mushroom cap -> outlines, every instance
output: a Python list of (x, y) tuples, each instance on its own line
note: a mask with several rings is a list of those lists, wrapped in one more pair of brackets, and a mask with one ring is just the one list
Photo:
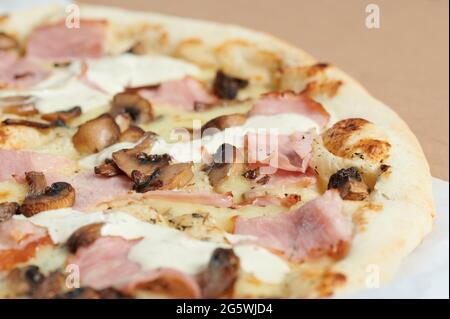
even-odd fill
[(149, 122), (154, 119), (154, 115), (152, 106), (150, 102), (136, 93), (130, 93), (124, 92), (115, 95), (112, 102), (111, 113), (114, 117), (122, 113), (128, 113), (131, 117), (134, 123), (140, 124), (144, 124)]
[(98, 117), (83, 124), (79, 127), (77, 133), (73, 136), (72, 141), (78, 152), (86, 154), (96, 153), (117, 142), (120, 136), (120, 129), (112, 116), (108, 114), (103, 114)]

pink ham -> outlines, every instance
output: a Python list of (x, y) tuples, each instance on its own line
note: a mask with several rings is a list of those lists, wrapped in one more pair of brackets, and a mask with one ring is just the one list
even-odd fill
[(0, 223), (0, 251), (5, 250), (19, 250), (25, 248), (27, 245), (47, 236), (47, 231), (45, 228), (37, 226), (26, 220), (11, 219), (5, 222)]
[(203, 205), (219, 207), (231, 207), (233, 204), (232, 196), (227, 194), (221, 194), (210, 192), (198, 192), (166, 191), (160, 190), (147, 192), (142, 194), (133, 192), (132, 187), (133, 184), (130, 179), (124, 176), (120, 176), (107, 178), (98, 176), (90, 172), (83, 172), (71, 178), (60, 176), (52, 176), (46, 180), (50, 183), (61, 181), (69, 182), (74, 188), (76, 192), (76, 197), (74, 209), (85, 211), (94, 208), (98, 205), (112, 201), (129, 200), (138, 200), (145, 199), (164, 200), (178, 202), (186, 202)]
[(325, 255), (337, 257), (342, 257), (346, 252), (352, 237), (352, 222), (342, 215), (342, 200), (337, 192), (333, 191), (328, 191), (322, 196), (305, 204), (300, 208), (290, 213), (280, 215), (276, 217), (260, 217), (249, 219), (239, 217), (235, 220), (235, 234), (250, 235), (257, 237), (259, 242), (262, 246), (282, 252), (288, 258), (296, 262), (300, 262)]
[(249, 132), (245, 137), (245, 144), (249, 163), (260, 163), (275, 168), (295, 172), (306, 172), (311, 156), (312, 144), (314, 137), (314, 131), (304, 133), (296, 132), (290, 135), (274, 135)]
[[(151, 102), (158, 103), (165, 105), (170, 105), (177, 108), (188, 111), (194, 111), (195, 103), (197, 102), (209, 104), (217, 101), (217, 97), (211, 94), (207, 88), (200, 82), (190, 77), (187, 77), (181, 80), (165, 82), (158, 86), (153, 88), (143, 88), (138, 91), (140, 95)], [(137, 89), (131, 89), (135, 91)]]
[(106, 37), (106, 29), (107, 25), (105, 21), (99, 20), (80, 20), (80, 28), (68, 28), (63, 21), (53, 24), (39, 27), (33, 31), (29, 37), (27, 47), (27, 56), (55, 61), (66, 61), (75, 59), (98, 58), (104, 56), (104, 44)]
[(25, 88), (30, 87), (44, 80), (50, 75), (50, 71), (45, 69), (31, 59), (25, 58), (19, 58), (15, 52), (7, 51), (0, 51), (0, 89), (5, 88)]
[[(165, 280), (166, 282), (175, 281), (178, 291), (166, 291), (170, 294), (172, 293), (179, 297), (196, 298), (200, 298), (200, 289), (197, 283), (192, 277), (172, 269), (158, 269), (147, 271), (141, 269), (140, 265), (128, 259), (128, 255), (132, 247), (140, 241), (138, 240), (127, 240), (120, 237), (101, 237), (89, 246), (80, 248), (75, 256), (69, 259), (68, 263), (78, 265), (80, 272), (81, 284), (96, 289), (103, 289), (111, 287), (127, 292), (141, 286), (151, 286), (151, 282), (158, 280)], [(179, 289), (181, 284), (184, 289)], [(179, 295), (183, 292), (182, 296)]]
[(8, 180), (14, 177), (23, 178), (25, 172), (32, 171), (48, 172), (53, 171), (73, 165), (73, 162), (69, 159), (65, 157), (52, 154), (27, 151), (8, 150), (0, 149), (0, 182), (3, 181)]
[(312, 119), (322, 128), (326, 126), (330, 118), (329, 114), (320, 103), (317, 103), (305, 94), (296, 94), (292, 92), (285, 92), (283, 93), (270, 93), (265, 95), (256, 102), (249, 114), (249, 116), (262, 115), (273, 115), (287, 113), (294, 113), (303, 115)]
[(153, 191), (142, 194), (137, 194), (133, 197), (138, 198), (161, 200), (171, 201), (178, 202), (185, 202), (202, 205), (218, 207), (231, 207), (233, 204), (233, 200), (232, 195), (228, 194), (222, 194), (211, 192), (192, 192), (172, 191), (156, 190), (158, 191)]

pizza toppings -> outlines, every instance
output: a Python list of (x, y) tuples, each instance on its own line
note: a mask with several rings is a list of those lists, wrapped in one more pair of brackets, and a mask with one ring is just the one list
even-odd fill
[(67, 241), (66, 245), (68, 249), (71, 253), (76, 253), (79, 248), (88, 246), (95, 242), (101, 235), (101, 229), (104, 224), (102, 223), (96, 223), (92, 224), (86, 225), (80, 228), (71, 235)]
[(27, 46), (27, 56), (36, 58), (52, 60), (58, 62), (63, 62), (75, 59), (100, 58), (104, 55), (104, 42), (106, 38), (106, 22), (99, 20), (80, 20), (80, 28), (68, 28), (63, 21), (53, 24), (38, 27), (29, 35)]
[(223, 115), (210, 120), (202, 126), (201, 131), (204, 136), (216, 133), (218, 129), (221, 131), (227, 128), (243, 125), (247, 119), (247, 115), (243, 114), (236, 113), (236, 114)]
[(141, 196), (133, 196), (138, 200), (142, 198), (147, 199), (163, 200), (167, 201), (182, 202), (187, 202), (195, 204), (202, 205), (217, 207), (233, 207), (233, 198), (231, 194), (220, 194), (213, 192), (188, 192), (165, 190), (155, 190), (157, 191), (148, 192), (144, 194), (138, 194)]
[(239, 90), (244, 88), (248, 86), (248, 81), (238, 78), (232, 77), (227, 75), (222, 71), (219, 70), (216, 74), (215, 79), (213, 83), (213, 91), (215, 95), (222, 99), (231, 100), (235, 99), (237, 97)]
[(266, 94), (255, 103), (252, 109), (249, 113), (249, 116), (262, 115), (273, 115), (287, 113), (299, 114), (311, 119), (318, 124), (320, 128), (325, 127), (329, 121), (330, 115), (320, 103), (316, 102), (306, 95), (302, 94), (297, 94), (289, 91), (282, 93), (272, 93)]
[(112, 177), (120, 175), (124, 174), (123, 173), (123, 171), (116, 165), (114, 161), (110, 160), (105, 160), (105, 162), (104, 163), (100, 165), (95, 167), (94, 170), (95, 174), (98, 175), (106, 177)]
[(47, 183), (44, 174), (36, 172), (26, 172), (26, 178), (29, 185), (29, 190), (25, 199), (20, 208), (20, 213), (27, 217), (30, 217), (43, 211), (63, 208), (72, 207), (75, 201), (75, 190), (70, 184), (63, 182), (54, 183), (49, 187), (47, 187)]
[(134, 183), (133, 189), (139, 193), (144, 193), (149, 191), (153, 191), (157, 189), (168, 190), (180, 188), (190, 182), (193, 177), (192, 167), (192, 163), (176, 163), (178, 164), (166, 165), (158, 168), (149, 175), (145, 175), (139, 171), (133, 171), (131, 177)]
[(3, 125), (12, 126), (25, 126), (38, 129), (49, 129), (59, 125), (58, 124), (60, 123), (51, 123), (43, 122), (33, 121), (22, 119), (5, 119), (2, 123)]
[(34, 104), (34, 98), (31, 96), (21, 95), (16, 96), (8, 96), (0, 98), (0, 111), (6, 114), (12, 114), (20, 116), (29, 116), (39, 114), (39, 112), (36, 108)]
[(73, 136), (72, 141), (76, 149), (81, 153), (89, 154), (96, 153), (117, 142), (120, 137), (120, 129), (110, 114), (104, 114), (92, 120), (86, 122), (79, 127), (77, 133)]
[(76, 106), (72, 108), (64, 111), (49, 113), (42, 115), (42, 119), (43, 119), (52, 123), (63, 123), (66, 125), (82, 114), (82, 110), (80, 106)]
[(132, 125), (129, 127), (121, 133), (119, 140), (119, 142), (124, 142), (137, 143), (140, 139), (144, 137), (145, 133), (145, 131), (139, 127), (137, 126)]
[(154, 119), (153, 109), (152, 106), (148, 100), (135, 93), (120, 93), (115, 95), (112, 102), (111, 115), (116, 116), (122, 113), (126, 113), (130, 116), (134, 123), (140, 124), (144, 124), (150, 122)]
[(30, 87), (46, 79), (50, 75), (50, 71), (40, 66), (33, 60), (26, 58), (19, 57), (15, 52), (9, 51), (0, 51), (0, 89), (5, 88), (25, 88)]
[(12, 218), (18, 211), (20, 206), (18, 203), (12, 202), (6, 202), (4, 203), (0, 203), (0, 223), (4, 222)]
[(19, 48), (19, 44), (17, 40), (15, 38), (8, 34), (3, 32), (0, 32), (0, 51), (14, 50), (18, 50)]
[(268, 248), (283, 252), (286, 257), (296, 262), (300, 262), (311, 259), (327, 255), (338, 258), (342, 257), (347, 253), (352, 235), (352, 223), (342, 213), (342, 201), (337, 191), (330, 190), (320, 197), (308, 202), (298, 209), (290, 213), (280, 215), (276, 217), (260, 217), (249, 219), (238, 217), (235, 223), (235, 234), (250, 235), (257, 237), (260, 244)]
[(328, 189), (337, 189), (339, 192), (341, 197), (346, 200), (364, 200), (369, 194), (369, 190), (367, 186), (362, 179), (361, 175), (356, 167), (352, 167), (347, 169), (342, 169), (338, 171), (330, 177), (328, 185)]
[(144, 175), (151, 175), (158, 169), (169, 164), (172, 158), (167, 154), (157, 155), (149, 155), (143, 152), (141, 152), (139, 148), (134, 148), (132, 149), (126, 149), (115, 152), (112, 155), (113, 159), (115, 163), (125, 174), (131, 178), (133, 171), (137, 171)]
[(210, 184), (214, 187), (218, 187), (222, 183), (230, 176), (235, 176), (242, 175), (245, 169), (244, 165), (243, 158), (240, 151), (235, 146), (228, 144), (222, 144), (217, 150), (213, 158), (213, 163), (208, 167), (207, 172)]
[(205, 271), (199, 275), (199, 280), (203, 298), (216, 298), (220, 297), (231, 290), (233, 288), (234, 284), (237, 279), (240, 266), (240, 261), (232, 249), (218, 248), (213, 252), (208, 265)]
[(1, 164), (0, 175), (0, 181), (11, 179), (13, 177), (20, 177), (29, 171), (37, 171), (48, 172), (70, 166), (74, 163), (66, 157), (57, 155), (37, 152), (23, 151), (0, 149), (0, 160)]
[(217, 101), (217, 97), (211, 94), (205, 86), (200, 82), (191, 77), (186, 77), (185, 79), (165, 82), (156, 87), (146, 88), (142, 88), (137, 90), (141, 96), (153, 103), (164, 105), (168, 105), (188, 111), (194, 111), (195, 103), (198, 102), (209, 104)]

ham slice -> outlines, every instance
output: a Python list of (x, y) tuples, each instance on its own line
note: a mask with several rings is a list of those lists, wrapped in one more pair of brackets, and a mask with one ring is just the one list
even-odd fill
[(258, 243), (263, 246), (281, 252), (288, 258), (296, 262), (300, 262), (325, 255), (337, 257), (342, 257), (346, 252), (352, 237), (352, 223), (341, 213), (342, 205), (342, 200), (336, 191), (330, 190), (320, 197), (307, 203), (293, 212), (280, 215), (276, 217), (259, 217), (250, 219), (246, 219), (239, 217), (236, 219), (234, 232), (238, 234), (254, 236), (258, 238)]
[[(172, 269), (158, 269), (147, 271), (141, 269), (140, 265), (128, 259), (128, 255), (132, 247), (140, 241), (138, 240), (127, 240), (120, 237), (101, 237), (89, 246), (80, 248), (75, 256), (69, 259), (68, 263), (79, 265), (81, 282), (82, 286), (88, 286), (98, 290), (112, 287), (125, 292), (131, 291), (136, 288), (148, 288), (152, 289), (152, 283), (164, 279), (165, 284), (166, 293), (173, 294), (178, 297), (193, 298), (200, 298), (200, 289), (193, 277)], [(170, 282), (176, 282), (177, 291), (170, 291)]]
[(67, 61), (75, 59), (100, 58), (104, 55), (104, 44), (106, 37), (106, 21), (100, 20), (80, 20), (80, 28), (68, 28), (63, 21), (54, 24), (42, 26), (35, 29), (29, 37), (27, 45), (27, 56), (42, 59), (57, 61)]
[(46, 229), (35, 225), (26, 220), (11, 219), (0, 224), (0, 270), (8, 270), (14, 268), (19, 263), (25, 262), (35, 256), (38, 247), (52, 243)]
[(330, 115), (321, 104), (314, 101), (307, 94), (296, 94), (292, 92), (287, 92), (283, 93), (270, 93), (265, 95), (257, 101), (255, 103), (248, 115), (250, 116), (261, 115), (273, 115), (287, 113), (294, 113), (302, 115), (312, 119), (322, 128), (326, 126), (330, 118)]
[(32, 171), (48, 172), (52, 171), (73, 165), (73, 161), (65, 157), (53, 154), (26, 151), (8, 150), (0, 149), (0, 161), (1, 165), (0, 170), (0, 182), (3, 181), (8, 180), (14, 177), (22, 178), (25, 172)]
[(11, 89), (12, 88), (25, 88), (30, 87), (44, 80), (50, 75), (50, 71), (45, 69), (31, 59), (25, 58), (19, 58), (15, 52), (7, 51), (0, 51), (0, 89), (5, 88)]
[(155, 87), (150, 88), (132, 89), (131, 90), (135, 91), (137, 90), (141, 96), (145, 98), (151, 102), (165, 105), (169, 105), (186, 111), (193, 111), (196, 102), (208, 104), (213, 103), (217, 101), (217, 97), (210, 93), (208, 89), (200, 82), (190, 77), (183, 78), (185, 79), (165, 82)]
[(91, 172), (85, 172), (77, 175), (75, 177), (69, 178), (62, 176), (52, 176), (46, 179), (51, 183), (58, 181), (64, 181), (70, 183), (76, 192), (76, 197), (74, 209), (85, 211), (95, 207), (100, 204), (112, 201), (149, 199), (182, 202), (219, 207), (231, 207), (233, 204), (232, 196), (227, 194), (221, 194), (210, 192), (188, 192), (164, 190), (158, 190), (145, 193), (136, 193), (132, 191), (132, 183), (130, 179), (124, 176), (108, 177), (110, 178), (100, 177)]
[(314, 137), (314, 133), (312, 130), (306, 133), (296, 132), (290, 135), (271, 135), (268, 133), (259, 133), (249, 132), (245, 137), (245, 147), (247, 151), (248, 158), (248, 162), (253, 164), (256, 163), (263, 164), (275, 168), (287, 171), (306, 173), (311, 156), (312, 148), (312, 144)]

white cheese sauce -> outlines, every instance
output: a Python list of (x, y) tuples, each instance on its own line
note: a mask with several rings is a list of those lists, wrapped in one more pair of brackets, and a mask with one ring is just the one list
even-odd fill
[[(214, 154), (219, 147), (224, 143), (230, 144), (240, 148), (244, 147), (244, 137), (248, 132), (263, 133), (268, 133), (276, 135), (281, 134), (291, 134), (298, 131), (305, 132), (311, 129), (319, 130), (317, 123), (307, 117), (297, 114), (289, 114), (291, 113), (266, 116), (258, 116), (250, 117), (244, 125), (235, 127), (228, 128), (215, 134), (207, 136), (203, 136), (202, 138), (186, 142), (171, 143), (159, 138), (147, 152), (153, 154), (169, 154), (175, 162), (188, 162), (201, 163), (202, 157), (202, 146), (211, 154)], [(111, 158), (113, 152), (127, 148), (132, 148), (138, 144), (130, 143), (119, 143), (111, 146), (99, 153), (88, 156), (80, 160), (79, 164), (86, 169), (90, 169), (104, 162), (105, 158)]]
[[(206, 268), (214, 250), (219, 247), (231, 248), (229, 244), (204, 241), (195, 239), (176, 229), (144, 222), (128, 214), (120, 212), (105, 213), (101, 212), (84, 213), (69, 208), (43, 212), (27, 219), (34, 224), (47, 228), (50, 236), (55, 244), (64, 243), (74, 231), (83, 226), (94, 223), (104, 222), (101, 232), (102, 236), (118, 236), (128, 239), (142, 238), (129, 252), (128, 258), (137, 263), (145, 270), (149, 270), (161, 267), (173, 268), (188, 274), (195, 275)], [(253, 275), (263, 282), (275, 284), (282, 282), (291, 269), (284, 260), (265, 249), (254, 244), (247, 244), (235, 245), (233, 248), (236, 254), (240, 259), (242, 270)], [(24, 216), (15, 216), (15, 218), (24, 220)]]

